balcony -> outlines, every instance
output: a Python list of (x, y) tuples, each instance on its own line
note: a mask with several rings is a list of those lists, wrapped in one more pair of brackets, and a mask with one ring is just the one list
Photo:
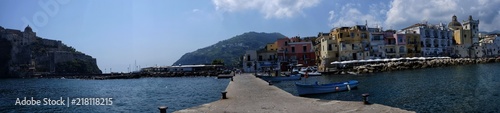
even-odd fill
[(396, 51), (386, 51), (386, 53), (396, 53)]

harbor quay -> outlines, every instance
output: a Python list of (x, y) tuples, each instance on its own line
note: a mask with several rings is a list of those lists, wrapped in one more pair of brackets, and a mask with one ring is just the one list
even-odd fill
[[(273, 113), (321, 113), (344, 112), (363, 112), (367, 113), (380, 112), (396, 112), (400, 113), (409, 112), (414, 112), (378, 104), (369, 104), (367, 105), (360, 101), (349, 101), (325, 100), (301, 97), (295, 96), (274, 86), (269, 84), (269, 83), (254, 76), (250, 73), (245, 73), (243, 74), (237, 74), (228, 85), (225, 91), (226, 92), (226, 99), (221, 99), (217, 101), (186, 109), (177, 111), (175, 113), (188, 113), (211, 112), (217, 113), (228, 112), (237, 112), (266, 113), (272, 112)], [(359, 98), (362, 98), (361, 94)]]

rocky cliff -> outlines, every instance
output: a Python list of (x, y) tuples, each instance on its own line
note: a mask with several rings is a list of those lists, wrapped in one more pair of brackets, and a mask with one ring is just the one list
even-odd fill
[(0, 78), (15, 77), (28, 77), (43, 74), (97, 74), (102, 73), (97, 66), (96, 59), (62, 43), (61, 41), (46, 39), (36, 36), (36, 33), (32, 31), (29, 26), (23, 31), (11, 29), (6, 29), (0, 26)]

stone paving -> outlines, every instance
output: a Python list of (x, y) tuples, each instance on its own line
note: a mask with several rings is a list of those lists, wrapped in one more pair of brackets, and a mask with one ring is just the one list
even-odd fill
[(340, 113), (349, 112), (373, 113), (386, 112), (392, 112), (397, 113), (412, 112), (396, 108), (378, 104), (364, 105), (363, 102), (357, 101), (348, 101), (326, 100), (307, 98), (295, 96), (274, 86), (271, 86), (266, 82), (256, 77), (249, 73), (238, 75), (234, 76), (234, 81), (231, 81), (226, 89), (228, 99), (222, 99), (211, 103), (205, 104), (199, 106), (177, 111), (179, 113), (201, 113), (199, 112), (228, 113), (244, 112), (255, 113), (335, 113), (342, 112)]

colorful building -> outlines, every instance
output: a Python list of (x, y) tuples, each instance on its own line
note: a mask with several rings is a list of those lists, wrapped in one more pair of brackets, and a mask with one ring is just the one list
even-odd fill
[(266, 44), (266, 45), (265, 49), (268, 51), (277, 51), (278, 49), (278, 47), (276, 43), (270, 43)]
[(453, 31), (453, 37), (454, 47), (453, 45), (451, 56), (458, 57), (481, 57), (485, 54), (483, 52), (482, 54), (483, 48), (484, 47), (476, 47), (479, 46), (479, 41), (478, 30), (479, 20), (473, 20), (471, 15), (470, 17), (469, 15), (469, 19), (465, 21), (464, 20), (462, 25), (459, 21), (458, 23), (457, 17), (454, 15), (451, 22), (449, 23), (448, 28)]
[(386, 58), (394, 58), (398, 57), (398, 52), (397, 54), (398, 46), (397, 48), (396, 38), (394, 36), (395, 30), (388, 30), (384, 32), (384, 37), (385, 37), (384, 39), (385, 45), (384, 49), (385, 47)]
[(320, 60), (320, 64), (318, 66), (318, 70), (324, 71), (329, 70), (326, 68), (331, 67), (330, 62), (337, 61), (339, 58), (339, 48), (335, 40), (330, 34), (331, 33), (320, 33), (318, 36), (317, 40), (319, 43), (316, 49), (318, 52), (317, 56)]
[(279, 65), (278, 58), (276, 51), (270, 51), (266, 49), (262, 49), (258, 50), (250, 50), (246, 51), (246, 53), (243, 57), (242, 67), (244, 72), (256, 72), (254, 71), (260, 72), (265, 71), (271, 69), (279, 69)]
[(447, 56), (449, 55), (451, 51), (452, 35), (452, 30), (451, 32), (448, 28), (447, 29), (445, 24), (434, 25), (426, 24), (428, 23), (422, 24), (418, 23), (420, 24), (415, 24), (406, 28), (403, 29), (402, 32), (412, 32), (415, 34), (419, 34), (420, 36), (421, 54), (426, 57), (439, 56)]
[(421, 54), (420, 35), (412, 32), (407, 32), (405, 33), (406, 39), (406, 47), (407, 51), (406, 57), (419, 57), (423, 56)]
[(393, 36), (396, 40), (396, 57), (405, 57), (407, 54), (407, 50), (406, 46), (407, 44), (406, 35), (404, 34), (394, 34)]
[(294, 37), (290, 38), (281, 38), (277, 40), (276, 45), (278, 45), (278, 50), (277, 52), (278, 60), (280, 63), (280, 67), (282, 71), (286, 71), (290, 69), (291, 66), (301, 65), (304, 66), (315, 66), (316, 62), (316, 58), (313, 43), (309, 40), (303, 40), (299, 38), (301, 37)]
[(338, 61), (354, 60), (369, 59), (370, 53), (369, 55), (370, 49), (370, 36), (368, 31), (366, 25), (355, 25), (357, 26), (349, 27), (342, 27), (333, 29), (330, 34), (339, 48), (339, 54)]
[(381, 58), (385, 58), (386, 57), (385, 48), (385, 42), (384, 37), (385, 39), (384, 33), (381, 28), (368, 28), (370, 33), (370, 51), (370, 55), (371, 59)]
[(497, 35), (490, 35), (488, 36), (484, 36), (486, 37), (481, 40), (480, 41), (480, 46), (484, 46), (485, 48), (484, 52), (486, 57), (496, 57), (500, 56), (500, 37)]

